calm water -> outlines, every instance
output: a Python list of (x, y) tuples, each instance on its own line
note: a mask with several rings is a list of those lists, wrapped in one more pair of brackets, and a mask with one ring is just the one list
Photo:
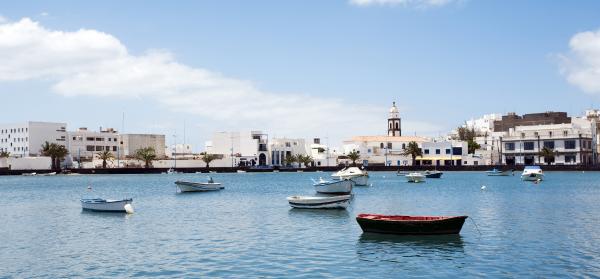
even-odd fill
[[(0, 277), (268, 277), (424, 277), (488, 276), (501, 277), (600, 277), (600, 173), (546, 173), (547, 180), (539, 185), (519, 181), (518, 177), (488, 177), (481, 173), (445, 173), (441, 180), (430, 179), (424, 184), (409, 184), (393, 173), (372, 173), (370, 181), (372, 187), (355, 187), (355, 197), (348, 210), (323, 211), (290, 209), (285, 199), (289, 195), (314, 193), (310, 179), (329, 174), (321, 173), (213, 174), (216, 181), (224, 182), (225, 190), (213, 193), (175, 194), (175, 179), (206, 179), (203, 174), (155, 175), (100, 175), (61, 177), (0, 177)], [(404, 237), (363, 234), (354, 217), (363, 212), (394, 214), (437, 215), (470, 215), (459, 236), (425, 237)], [(132, 215), (81, 212), (79, 198), (96, 196), (111, 198), (133, 197), (136, 212)], [(85, 189), (89, 183), (94, 187), (91, 193)], [(482, 184), (488, 186), (486, 191), (480, 190)]]

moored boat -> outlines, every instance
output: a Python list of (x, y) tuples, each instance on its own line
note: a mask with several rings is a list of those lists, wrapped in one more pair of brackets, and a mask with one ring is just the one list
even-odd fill
[(428, 170), (424, 172), (425, 177), (428, 178), (441, 178), (443, 172), (435, 170), (431, 171)]
[(523, 173), (521, 175), (521, 179), (524, 181), (539, 181), (543, 180), (544, 176), (543, 172), (540, 166), (525, 166)]
[(407, 180), (407, 182), (416, 183), (425, 182), (426, 177), (424, 174), (416, 172), (414, 172), (406, 175), (405, 176)]
[(294, 208), (311, 209), (345, 209), (349, 204), (352, 195), (339, 195), (337, 196), (292, 196), (287, 198), (288, 203)]
[(122, 212), (133, 213), (133, 207), (131, 206), (132, 200), (131, 198), (127, 199), (117, 200), (110, 200), (98, 198), (92, 199), (81, 199), (82, 210), (86, 210), (104, 212)]
[(494, 169), (485, 172), (487, 176), (509, 176), (511, 174), (512, 170), (506, 170), (502, 171), (498, 169), (494, 168)]
[(180, 181), (176, 181), (175, 183), (182, 193), (183, 192), (198, 192), (213, 191), (217, 191), (225, 188), (219, 183), (214, 182), (212, 178), (210, 176), (207, 182), (200, 182)]
[(355, 183), (353, 180), (341, 180), (327, 181), (321, 178), (320, 180), (315, 182), (314, 186), (316, 191), (319, 193), (330, 194), (350, 194)]
[(464, 223), (468, 216), (413, 216), (391, 215), (367, 214), (360, 214), (355, 218), (363, 231), (364, 232), (389, 234), (412, 235), (456, 234), (458, 234), (461, 230)]
[(348, 167), (350, 168), (345, 168), (331, 175), (332, 179), (336, 180), (340, 180), (349, 179), (353, 180), (357, 186), (367, 186), (368, 184), (368, 179), (369, 177), (368, 172), (357, 167)]

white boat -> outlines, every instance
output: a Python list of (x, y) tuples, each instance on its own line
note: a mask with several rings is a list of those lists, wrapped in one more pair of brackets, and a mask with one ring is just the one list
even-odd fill
[(318, 193), (331, 194), (350, 194), (355, 183), (353, 180), (341, 180), (327, 181), (321, 178), (320, 178), (318, 182), (316, 180), (314, 185), (315, 189)]
[(540, 166), (525, 166), (523, 173), (521, 175), (521, 179), (524, 181), (539, 181), (543, 180), (544, 175), (542, 170)]
[(310, 209), (345, 209), (349, 204), (352, 195), (340, 195), (338, 196), (296, 196), (286, 197), (291, 207), (295, 208)]
[(109, 200), (98, 198), (92, 199), (81, 199), (82, 210), (87, 210), (105, 212), (122, 212), (133, 213), (133, 208), (131, 205), (132, 199), (113, 200)]
[(350, 179), (354, 181), (357, 186), (367, 186), (368, 184), (368, 179), (369, 177), (368, 172), (357, 167), (348, 167), (350, 168), (345, 168), (331, 175), (332, 179), (337, 180), (345, 180)]
[(31, 172), (33, 173), (22, 173), (22, 176), (35, 176), (38, 174), (35, 172)]
[(54, 176), (58, 174), (55, 172), (52, 172), (48, 173), (36, 174), (39, 176)]
[(246, 173), (246, 171), (244, 170), (237, 170), (237, 173)]
[(502, 171), (494, 168), (494, 169), (485, 172), (487, 176), (508, 176), (510, 175), (512, 171), (510, 170), (508, 170)]
[(212, 178), (209, 178), (208, 182), (198, 182), (180, 181), (176, 181), (175, 183), (182, 193), (183, 192), (198, 192), (213, 191), (217, 191), (225, 188), (220, 184), (222, 183), (217, 183), (212, 180)]
[(178, 172), (172, 168), (169, 168), (166, 173), (167, 174), (177, 174)]
[(415, 183), (425, 182), (426, 176), (423, 174), (418, 172), (414, 172), (406, 175), (405, 176), (408, 182)]

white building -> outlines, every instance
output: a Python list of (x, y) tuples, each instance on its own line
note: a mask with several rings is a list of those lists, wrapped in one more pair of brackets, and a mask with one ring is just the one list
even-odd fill
[(68, 132), (68, 142), (67, 146), (70, 154), (74, 161), (78, 162), (92, 160), (94, 156), (98, 153), (106, 150), (112, 152), (115, 157), (117, 157), (119, 149), (119, 135), (114, 129), (110, 128), (104, 130), (100, 129), (100, 131), (91, 131), (84, 127), (82, 127), (75, 131)]
[(273, 138), (269, 143), (270, 165), (275, 166), (286, 166), (285, 158), (293, 155), (296, 156), (301, 155), (305, 156), (309, 154), (307, 148), (306, 144), (304, 139), (275, 138)]
[(425, 142), (430, 141), (427, 138), (414, 136), (356, 136), (350, 140), (344, 141), (343, 150), (343, 154), (347, 154), (353, 151), (359, 153), (360, 157), (359, 161), (366, 165), (373, 164), (377, 164), (391, 166), (407, 166), (412, 164), (412, 157), (403, 154), (403, 153), (410, 142), (415, 142), (420, 146)]
[(55, 143), (66, 147), (67, 140), (66, 123), (40, 122), (28, 121), (28, 122), (9, 124), (4, 124), (0, 125), (0, 151), (5, 151), (10, 153), (12, 157), (17, 157), (40, 156), (40, 151), (41, 147), (46, 141), (50, 143)]
[(269, 163), (268, 139), (268, 135), (261, 131), (246, 131), (242, 132), (217, 132), (213, 134), (212, 140), (206, 143), (205, 149), (207, 153), (214, 154), (220, 154), (224, 156), (224, 160), (219, 160), (219, 162), (215, 162), (215, 166), (229, 167), (236, 166), (265, 166)]
[[(569, 123), (567, 124), (558, 124), (527, 126), (519, 126), (510, 129), (508, 135), (502, 138), (502, 162), (508, 165), (523, 165), (542, 164), (571, 165), (582, 164), (584, 165), (593, 163), (593, 139), (591, 127), (583, 127), (575, 123)], [(539, 154), (544, 147), (553, 151), (554, 158), (545, 158)], [(586, 126), (585, 122), (581, 122)]]
[(165, 158), (165, 135), (155, 134), (122, 134), (120, 136), (122, 143), (122, 151), (121, 156), (130, 157), (135, 156), (136, 151), (142, 148), (152, 147), (155, 151), (158, 158)]
[(469, 129), (474, 129), (476, 133), (483, 135), (483, 134), (488, 133), (494, 132), (494, 121), (498, 121), (502, 120), (502, 114), (493, 113), (491, 114), (486, 114), (479, 118), (466, 121), (465, 127)]
[(165, 148), (165, 155), (170, 158), (172, 158), (175, 156), (178, 158), (191, 158), (197, 155), (193, 153), (193, 146), (190, 144), (176, 144)]

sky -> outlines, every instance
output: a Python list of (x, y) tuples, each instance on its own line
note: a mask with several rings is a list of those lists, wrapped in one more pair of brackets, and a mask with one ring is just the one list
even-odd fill
[(0, 97), (2, 101), (0, 123), (35, 121), (67, 122), (69, 129), (111, 127), (126, 133), (163, 133), (169, 143), (192, 143), (197, 152), (216, 131), (264, 130), (272, 137), (326, 138), (332, 146), (355, 135), (380, 135), (386, 133), (386, 121), (391, 103), (395, 101), (399, 107), (404, 135), (436, 136), (444, 134), (468, 120), (489, 113), (560, 111), (579, 116), (587, 109), (600, 107), (600, 1), (379, 0), (222, 1), (7, 1), (0, 6)]

